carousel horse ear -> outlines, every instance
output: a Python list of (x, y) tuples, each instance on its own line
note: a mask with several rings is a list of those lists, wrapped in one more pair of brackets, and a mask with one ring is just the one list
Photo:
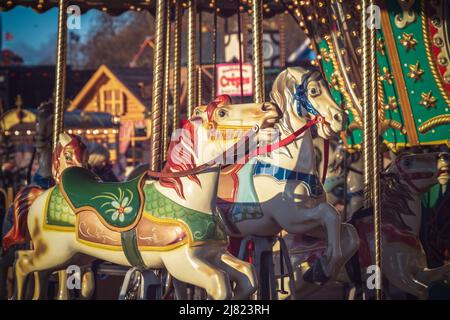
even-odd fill
[(309, 72), (301, 69), (302, 68), (294, 67), (288, 67), (287, 70), (290, 75), (294, 78), (297, 83), (300, 83), (302, 79), (302, 77), (308, 73)]
[(64, 147), (69, 144), (72, 140), (70, 136), (64, 132), (59, 134), (59, 141), (63, 147)]

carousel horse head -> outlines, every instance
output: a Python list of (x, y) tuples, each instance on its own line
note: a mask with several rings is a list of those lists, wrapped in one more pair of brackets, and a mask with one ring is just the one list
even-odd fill
[(449, 173), (450, 154), (447, 152), (438, 152), (416, 153), (404, 152), (399, 154), (386, 170), (386, 175), (396, 175), (398, 178), (403, 180), (412, 190), (412, 192), (421, 193), (425, 192), (433, 185), (438, 183), (445, 185), (448, 183)]
[(59, 183), (59, 181), (61, 174), (66, 168), (75, 166), (82, 167), (86, 167), (88, 154), (86, 145), (82, 141), (80, 136), (71, 134), (64, 133), (60, 133), (59, 138), (58, 144), (52, 156), (53, 158), (53, 166), (52, 170), (54, 178), (56, 183)]
[[(166, 165), (162, 171), (168, 172), (191, 170), (203, 164), (222, 164), (226, 161), (244, 156), (248, 149), (248, 140), (256, 146), (257, 139), (264, 140), (273, 137), (265, 131), (271, 131), (281, 115), (278, 108), (270, 103), (255, 103), (236, 105), (231, 104), (231, 100), (228, 96), (222, 95), (206, 106), (202, 106), (195, 108), (193, 115), (184, 125), (182, 129), (178, 130), (173, 137), (168, 152)], [(174, 187), (179, 195), (183, 197), (182, 188), (176, 187), (180, 185), (180, 178), (165, 178), (160, 180), (161, 184)], [(195, 175), (188, 175), (189, 179), (196, 180)]]
[(342, 131), (344, 124), (344, 119), (343, 112), (334, 101), (326, 83), (323, 78), (319, 70), (311, 66), (307, 67), (289, 67), (278, 75), (274, 82), (270, 96), (272, 100), (279, 106), (283, 113), (283, 117), (280, 123), (280, 128), (292, 132), (304, 125), (304, 117), (317, 117), (319, 121), (317, 127), (319, 135), (323, 138), (327, 139), (335, 133)]

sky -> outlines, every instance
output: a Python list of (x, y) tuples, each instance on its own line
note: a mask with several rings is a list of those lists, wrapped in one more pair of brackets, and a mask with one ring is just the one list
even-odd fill
[[(2, 20), (2, 49), (10, 49), (23, 58), (26, 65), (47, 64), (54, 64), (56, 53), (56, 43), (57, 25), (58, 9), (54, 8), (42, 14), (38, 14), (29, 8), (21, 7), (17, 7), (9, 11), (0, 12), (0, 16)], [(86, 37), (93, 22), (100, 13), (94, 10), (91, 10), (81, 16), (81, 29), (70, 31), (80, 35), (81, 39)], [(12, 34), (12, 40), (5, 40), (6, 33)]]

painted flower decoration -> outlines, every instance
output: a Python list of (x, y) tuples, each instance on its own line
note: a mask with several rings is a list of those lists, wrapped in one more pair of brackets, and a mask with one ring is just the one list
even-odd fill
[(129, 205), (130, 204), (129, 197), (124, 197), (120, 203), (119, 202), (115, 200), (111, 202), (111, 206), (115, 209), (109, 209), (105, 211), (108, 213), (111, 211), (113, 212), (111, 218), (114, 222), (118, 217), (121, 222), (125, 221), (124, 220), (125, 214), (132, 212), (132, 207), (127, 205)]
[(119, 194), (117, 195), (110, 192), (104, 192), (100, 195), (94, 197), (91, 199), (99, 199), (101, 198), (111, 200), (102, 204), (101, 207), (109, 206), (111, 207), (104, 212), (110, 214), (111, 214), (111, 220), (116, 222), (117, 218), (122, 223), (125, 219), (125, 215), (130, 213), (134, 210), (131, 205), (133, 198), (133, 193), (127, 189), (124, 192), (120, 187), (118, 188)]

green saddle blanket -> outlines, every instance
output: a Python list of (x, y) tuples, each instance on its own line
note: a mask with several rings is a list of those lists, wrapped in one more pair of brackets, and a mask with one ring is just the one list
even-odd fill
[(98, 176), (86, 169), (79, 167), (70, 167), (63, 171), (60, 186), (62, 192), (72, 208), (75, 212), (79, 212), (85, 209), (93, 210), (105, 224), (113, 230), (124, 231), (131, 229), (138, 221), (143, 209), (144, 201), (144, 196), (142, 190), (143, 179), (145, 175), (143, 175), (127, 182), (102, 182)]
[(181, 206), (176, 202), (159, 193), (153, 184), (144, 185), (145, 203), (145, 213), (154, 217), (168, 221), (181, 221), (189, 228), (192, 243), (204, 242), (212, 240), (215, 241), (228, 241), (225, 228), (220, 219), (215, 215), (205, 213)]

